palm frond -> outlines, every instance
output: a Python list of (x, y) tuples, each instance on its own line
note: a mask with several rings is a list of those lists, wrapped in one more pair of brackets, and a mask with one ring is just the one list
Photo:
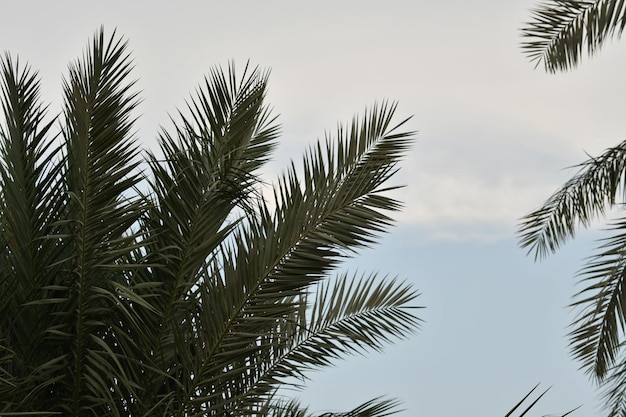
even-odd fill
[(584, 48), (590, 56), (594, 54), (607, 40), (613, 37), (620, 37), (626, 24), (626, 5), (624, 0), (546, 0), (531, 12), (532, 20), (525, 25), (522, 30), (522, 36), (525, 40), (522, 44), (522, 48), (531, 61), (538, 65), (542, 64), (548, 72), (562, 71), (574, 68), (580, 61)]
[(618, 357), (615, 362), (617, 365), (608, 371), (600, 386), (601, 386), (602, 400), (603, 408), (606, 413), (607, 417), (614, 417), (623, 416), (626, 412), (626, 362), (624, 359), (624, 351), (622, 346)]
[(265, 415), (271, 417), (384, 417), (404, 411), (398, 407), (402, 404), (398, 400), (379, 397), (368, 401), (360, 405), (349, 411), (337, 412), (328, 411), (323, 413), (317, 414), (309, 412), (308, 408), (303, 408), (297, 401), (279, 402), (270, 403), (266, 408), (261, 410), (261, 415)]
[[(290, 301), (296, 306), (291, 317), (275, 321), (274, 328), (256, 337), (254, 354), (248, 353), (245, 370), (246, 386), (242, 389), (244, 398), (263, 398), (280, 386), (291, 384), (298, 385), (294, 381), (307, 378), (307, 371), (332, 365), (338, 359), (354, 353), (364, 354), (368, 350), (382, 351), (383, 346), (395, 339), (404, 339), (419, 327), (420, 320), (410, 311), (416, 307), (410, 305), (417, 295), (408, 285), (399, 283), (394, 280), (377, 280), (374, 274), (357, 279), (343, 274), (328, 285), (321, 284), (314, 292), (315, 301), (308, 301), (306, 296), (299, 300), (287, 300), (283, 302), (288, 306)], [(237, 408), (254, 407), (254, 403), (240, 403)]]
[(573, 355), (582, 362), (582, 367), (601, 382), (613, 366), (622, 344), (623, 330), (626, 320), (626, 299), (625, 295), (626, 259), (626, 219), (622, 219), (613, 224), (614, 236), (604, 239), (604, 243), (581, 271), (582, 281), (585, 285), (584, 289), (575, 296), (575, 301), (571, 306), (583, 308), (581, 312), (572, 325), (574, 329), (570, 334), (570, 343)]
[(383, 399), (380, 397), (368, 401), (347, 412), (327, 412), (318, 416), (321, 417), (384, 417), (403, 411), (397, 407), (399, 407), (401, 403), (397, 400), (393, 399)]
[(12, 398), (7, 407), (21, 401), (48, 384), (50, 377), (36, 371), (39, 365), (48, 361), (50, 352), (45, 346), (45, 333), (50, 322), (50, 311), (28, 303), (51, 295), (44, 289), (56, 272), (51, 265), (57, 260), (58, 248), (56, 243), (45, 237), (59, 229), (54, 225), (61, 217), (64, 198), (59, 186), (61, 165), (58, 161), (59, 147), (55, 143), (55, 136), (50, 133), (53, 120), (45, 121), (46, 107), (41, 104), (39, 97), (40, 86), (37, 74), (6, 55), (0, 65), (2, 77), (2, 107), (5, 118), (0, 128), (0, 261), (0, 291), (3, 295), (0, 302), (0, 346), (3, 358), (1, 368), (20, 382), (15, 385), (0, 374), (0, 390), (8, 387), (17, 390), (4, 398)]
[(175, 122), (174, 133), (163, 131), (160, 137), (162, 157), (150, 154), (148, 160), (153, 176), (147, 180), (155, 194), (147, 196), (151, 207), (146, 216), (143, 229), (150, 238), (146, 242), (146, 257), (149, 263), (157, 266), (145, 277), (138, 273), (133, 279), (139, 282), (161, 284), (157, 292), (149, 290), (153, 297), (150, 302), (159, 314), (149, 314), (150, 319), (159, 330), (145, 339), (145, 348), (153, 352), (145, 361), (161, 371), (159, 377), (147, 372), (143, 378), (147, 393), (158, 392), (168, 395), (175, 392), (186, 398), (194, 395), (188, 385), (177, 385), (183, 378), (169, 379), (180, 363), (193, 367), (188, 347), (198, 330), (195, 323), (196, 308), (192, 303), (198, 301), (192, 289), (211, 277), (205, 268), (238, 222), (235, 211), (240, 206), (247, 215), (253, 215), (250, 209), (259, 182), (255, 173), (268, 159), (274, 147), (278, 131), (275, 120), (264, 102), (268, 74), (257, 68), (252, 70), (246, 66), (242, 74), (238, 75), (233, 64), (226, 72), (216, 67), (188, 104), (187, 115), (179, 111), (180, 122)]
[(335, 360), (353, 353), (363, 353), (367, 350), (379, 351), (394, 338), (405, 338), (419, 328), (420, 320), (410, 311), (419, 307), (410, 305), (417, 295), (408, 285), (399, 283), (394, 279), (384, 279), (379, 281), (375, 275), (366, 275), (359, 277), (349, 277), (344, 273), (328, 285), (322, 282), (314, 292), (314, 302), (303, 302), (309, 312), (299, 312), (299, 315), (305, 314), (306, 323), (302, 323), (303, 318), (294, 317), (292, 334), (287, 333), (284, 339), (287, 343), (283, 349), (278, 351), (274, 361), (266, 361), (268, 369), (261, 378), (272, 380), (279, 379), (284, 381), (288, 378), (306, 378), (305, 371), (312, 369), (328, 366)]
[(139, 244), (132, 229), (142, 212), (142, 201), (132, 197), (133, 189), (139, 182), (137, 147), (132, 139), (134, 119), (132, 113), (137, 103), (136, 94), (132, 89), (134, 82), (127, 80), (132, 67), (125, 43), (114, 35), (106, 41), (102, 29), (95, 37), (83, 58), (70, 67), (69, 75), (65, 83), (65, 122), (63, 133), (66, 149), (65, 191), (68, 198), (62, 232), (57, 238), (64, 242), (65, 258), (60, 261), (66, 273), (59, 277), (54, 288), (64, 294), (63, 308), (64, 314), (57, 317), (59, 324), (50, 328), (49, 332), (57, 335), (59, 345), (66, 346), (67, 364), (72, 370), (67, 381), (60, 384), (61, 390), (67, 390), (66, 401), (59, 406), (72, 415), (77, 415), (80, 410), (103, 407), (123, 382), (120, 378), (123, 374), (111, 371), (117, 366), (110, 351), (105, 350), (99, 340), (111, 338), (110, 345), (132, 343), (128, 338), (113, 342), (117, 336), (123, 337), (124, 332), (120, 328), (122, 310), (116, 287), (125, 286), (124, 277), (115, 271), (130, 267), (120, 265)]
[[(528, 392), (528, 393), (505, 414), (505, 417), (510, 417), (514, 416), (523, 417), (536, 407), (538, 403), (542, 398), (549, 390), (549, 388), (540, 393), (533, 399), (532, 395), (539, 386), (539, 383)], [(577, 410), (580, 406), (569, 411), (562, 413), (556, 414), (552, 414), (549, 416), (560, 417), (564, 417), (572, 413)], [(527, 401), (529, 399), (530, 403)]]
[(579, 172), (569, 180), (546, 201), (543, 206), (522, 218), (518, 231), (521, 248), (528, 248), (528, 253), (534, 253), (535, 259), (542, 258), (555, 251), (569, 238), (573, 237), (577, 228), (589, 226), (592, 221), (605, 214), (606, 210), (625, 197), (626, 173), (626, 142), (622, 142), (617, 146), (608, 149), (599, 157), (590, 159), (580, 165)]

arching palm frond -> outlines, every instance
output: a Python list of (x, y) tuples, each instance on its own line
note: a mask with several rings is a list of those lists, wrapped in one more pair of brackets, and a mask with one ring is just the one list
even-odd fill
[(307, 408), (302, 408), (298, 402), (294, 401), (282, 402), (277, 404), (273, 404), (267, 407), (267, 411), (263, 409), (263, 415), (270, 417), (363, 417), (385, 417), (403, 411), (397, 407), (402, 404), (396, 400), (379, 397), (368, 401), (360, 405), (349, 411), (339, 412), (334, 412), (330, 411), (319, 413), (309, 412)]
[(342, 274), (331, 284), (322, 283), (315, 291), (314, 301), (303, 300), (301, 309), (293, 320), (291, 332), (283, 349), (279, 350), (274, 362), (268, 364), (267, 370), (262, 378), (267, 380), (291, 378), (307, 379), (306, 371), (331, 365), (338, 359), (354, 353), (363, 353), (368, 350), (381, 350), (385, 343), (391, 342), (392, 338), (403, 338), (418, 329), (420, 322), (410, 311), (413, 307), (408, 307), (418, 295), (409, 286), (392, 280), (378, 280), (375, 274), (359, 277)]
[(597, 158), (592, 158), (580, 165), (580, 171), (569, 180), (546, 201), (542, 207), (525, 216), (522, 220), (518, 232), (521, 236), (521, 246), (528, 249), (529, 254), (533, 253), (536, 259), (544, 257), (550, 253), (556, 251), (567, 239), (573, 237), (578, 227), (586, 227), (594, 220), (601, 216), (620, 199), (624, 199), (626, 183), (626, 141), (617, 146), (609, 149)]
[(522, 48), (528, 57), (538, 65), (543, 65), (547, 72), (563, 71), (574, 68), (579, 62), (584, 48), (592, 56), (609, 38), (621, 35), (626, 25), (626, 3), (622, 0), (546, 0), (532, 11), (532, 20), (522, 28), (523, 43)]

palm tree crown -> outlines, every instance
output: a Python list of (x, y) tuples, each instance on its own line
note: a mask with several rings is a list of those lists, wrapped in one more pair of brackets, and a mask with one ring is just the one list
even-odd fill
[[(259, 170), (269, 158), (278, 138), (278, 126), (264, 101), (268, 73), (247, 67), (238, 75), (233, 67), (212, 70), (169, 130), (158, 134), (159, 152), (142, 154), (133, 134), (138, 97), (130, 76), (132, 64), (124, 41), (99, 30), (82, 58), (71, 66), (64, 84), (64, 112), (51, 120), (40, 100), (37, 74), (7, 54), (1, 63), (3, 121), (0, 135), (0, 415), (128, 416), (311, 415), (306, 409), (277, 395), (278, 387), (303, 380), (309, 370), (327, 366), (346, 354), (381, 349), (385, 343), (410, 335), (420, 324), (412, 309), (417, 293), (407, 284), (396, 279), (380, 279), (374, 274), (333, 273), (344, 259), (372, 242), (393, 222), (386, 213), (400, 209), (400, 204), (384, 193), (394, 188), (386, 185), (412, 141), (413, 135), (392, 122), (396, 105), (381, 103), (306, 152), (301, 169), (292, 164), (276, 183), (269, 203), (262, 197)], [(375, 399), (354, 409), (351, 415), (383, 416), (396, 410), (395, 400)]]

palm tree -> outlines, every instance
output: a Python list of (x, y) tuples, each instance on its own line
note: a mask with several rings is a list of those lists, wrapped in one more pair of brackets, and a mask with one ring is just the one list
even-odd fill
[[(605, 404), (610, 416), (626, 415), (626, 359), (624, 326), (626, 322), (626, 215), (610, 223), (610, 235), (605, 238), (580, 273), (583, 289), (575, 295), (572, 305), (579, 312), (572, 325), (570, 344), (573, 356), (582, 362), (582, 368), (603, 387)], [(573, 237), (579, 227), (588, 227), (595, 219), (603, 217), (610, 208), (624, 208), (626, 185), (626, 141), (579, 165), (579, 171), (547, 200), (543, 206), (524, 217), (519, 228), (521, 243), (537, 260), (557, 250), (562, 244)], [(541, 4), (532, 13), (533, 20), (522, 29), (522, 35), (526, 38), (522, 47), (537, 65), (543, 64), (547, 72), (563, 71), (574, 68), (580, 60), (584, 45), (589, 54), (594, 54), (608, 38), (621, 35), (626, 24), (626, 5), (623, 1), (603, 0), (590, 1), (552, 0)]]
[[(420, 326), (412, 305), (417, 294), (408, 283), (371, 274), (335, 272), (345, 258), (370, 245), (393, 223), (388, 213), (399, 209), (401, 204), (384, 193), (395, 187), (386, 185), (412, 141), (412, 133), (400, 130), (403, 122), (393, 124), (395, 104), (380, 103), (307, 151), (300, 168), (293, 163), (271, 188), (260, 179), (260, 171), (275, 146), (280, 129), (264, 101), (268, 73), (248, 66), (238, 75), (233, 64), (227, 70), (213, 69), (168, 129), (158, 135), (159, 151), (142, 153), (134, 137), (135, 109), (139, 100), (131, 75), (132, 64), (125, 41), (114, 34), (106, 38), (101, 28), (81, 58), (71, 65), (64, 83), (64, 111), (57, 117), (50, 117), (40, 99), (38, 74), (7, 54), (1, 62), (3, 120), (0, 135), (0, 415), (126, 416), (311, 415), (306, 408), (276, 392), (282, 386), (300, 386), (311, 370), (324, 367), (349, 354), (381, 349), (385, 344), (408, 336)], [(396, 401), (379, 398), (356, 407), (350, 415), (383, 416), (398, 410)]]

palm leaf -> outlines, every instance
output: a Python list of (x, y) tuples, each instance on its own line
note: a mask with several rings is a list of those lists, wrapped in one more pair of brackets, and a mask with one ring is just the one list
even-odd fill
[[(521, 417), (523, 417), (531, 411), (538, 403), (542, 398), (549, 390), (549, 388), (545, 390), (538, 395), (533, 399), (532, 395), (539, 386), (539, 383), (528, 392), (528, 393), (505, 414), (505, 417), (511, 417), (515, 415)], [(579, 406), (567, 412), (558, 414), (552, 414), (549, 416), (560, 417), (564, 417), (572, 413), (581, 407)], [(530, 403), (527, 401), (528, 399)]]
[[(591, 159), (582, 164), (579, 172), (548, 199), (544, 206), (524, 218), (519, 229), (522, 247), (529, 247), (529, 253), (534, 252), (536, 258), (541, 258), (554, 251), (567, 239), (573, 237), (578, 226), (587, 226), (596, 218), (602, 215), (620, 199), (624, 200), (626, 143), (607, 150), (600, 157)], [(575, 329), (570, 333), (572, 353), (582, 362), (582, 366), (600, 380), (613, 365), (620, 344), (621, 334), (620, 330), (624, 317), (623, 293), (624, 235), (622, 231), (625, 226), (623, 221), (613, 226), (616, 233), (599, 248), (598, 254), (592, 257), (581, 273), (585, 287), (575, 298), (574, 307), (583, 309), (573, 325)]]
[(624, 288), (624, 277), (626, 262), (625, 252), (626, 244), (626, 235), (624, 231), (626, 227), (626, 220), (623, 219), (612, 226), (616, 232), (612, 237), (605, 239), (605, 243), (599, 248), (598, 253), (591, 257), (581, 274), (585, 288), (575, 296), (575, 301), (572, 306), (581, 308), (579, 315), (572, 325), (574, 329), (570, 334), (570, 343), (574, 356), (581, 360), (583, 367), (601, 382), (614, 365), (621, 346), (622, 330), (626, 317), (626, 303)]
[(574, 68), (579, 62), (584, 48), (591, 56), (609, 39), (613, 37), (620, 37), (626, 24), (626, 3), (622, 0), (549, 0), (542, 3), (532, 11), (532, 19), (522, 30), (523, 41), (522, 48), (529, 58), (538, 65), (542, 64), (549, 73)]
[(133, 81), (128, 81), (131, 66), (125, 43), (114, 35), (106, 42), (101, 30), (83, 58), (70, 67), (69, 76), (65, 83), (65, 123), (63, 134), (66, 148), (64, 177), (66, 181), (65, 188), (68, 198), (62, 232), (56, 237), (64, 242), (65, 257), (59, 261), (65, 272), (55, 284), (55, 289), (64, 295), (58, 323), (49, 329), (59, 345), (66, 346), (64, 356), (70, 369), (67, 381), (62, 382), (59, 389), (65, 390), (60, 407), (72, 415), (78, 415), (83, 410), (107, 410), (106, 403), (124, 382), (118, 378), (124, 375), (117, 371), (111, 352), (104, 349), (99, 340), (106, 339), (110, 345), (132, 343), (120, 328), (122, 310), (116, 292), (116, 286), (124, 286), (123, 276), (116, 272), (122, 268), (120, 264), (138, 244), (132, 229), (142, 211), (140, 200), (130, 197), (140, 178), (136, 170), (138, 165), (136, 145), (131, 137), (134, 121), (131, 114), (137, 103), (136, 93), (132, 92)]
[(280, 351), (275, 360), (267, 362), (269, 372), (261, 378), (272, 380), (279, 378), (283, 381), (287, 378), (306, 378), (305, 371), (312, 369), (332, 365), (332, 361), (353, 353), (363, 353), (367, 350), (379, 351), (394, 338), (403, 338), (415, 331), (419, 326), (420, 320), (412, 314), (410, 305), (417, 295), (408, 285), (387, 279), (378, 282), (375, 275), (349, 278), (345, 272), (330, 285), (321, 284), (314, 292), (314, 302), (303, 301), (302, 305), (307, 307), (310, 312), (298, 312), (305, 315), (305, 323), (302, 323), (303, 318), (294, 318), (294, 333), (284, 336), (287, 343), (284, 349)]
[(7, 55), (1, 63), (2, 79), (2, 103), (5, 119), (0, 129), (0, 153), (3, 161), (0, 167), (0, 228), (1, 232), (0, 261), (0, 291), (3, 295), (0, 307), (0, 341), (0, 351), (9, 355), (3, 357), (3, 369), (21, 382), (14, 384), (0, 375), (0, 390), (7, 388), (14, 394), (6, 396), (11, 399), (6, 405), (22, 402), (33, 392), (39, 392), (52, 378), (45, 372), (37, 372), (39, 365), (49, 360), (50, 350), (45, 347), (45, 333), (50, 321), (50, 313), (45, 309), (28, 303), (51, 295), (44, 289), (56, 271), (51, 266), (55, 261), (58, 249), (55, 243), (45, 237), (59, 229), (53, 224), (58, 220), (63, 207), (63, 195), (60, 191), (59, 176), (61, 165), (55, 160), (60, 150), (54, 142), (55, 136), (50, 134), (53, 121), (44, 121), (47, 109), (39, 101), (39, 81), (36, 74)]
[(555, 251), (569, 238), (573, 237), (577, 228), (589, 226), (592, 221), (604, 215), (607, 209), (613, 206), (620, 198), (624, 199), (626, 164), (626, 141), (617, 146), (608, 149), (599, 157), (590, 159), (580, 165), (579, 172), (570, 179), (545, 202), (543, 206), (522, 218), (518, 231), (521, 236), (520, 244), (524, 248), (528, 248), (528, 253), (534, 253), (535, 258), (542, 258), (551, 252)]

